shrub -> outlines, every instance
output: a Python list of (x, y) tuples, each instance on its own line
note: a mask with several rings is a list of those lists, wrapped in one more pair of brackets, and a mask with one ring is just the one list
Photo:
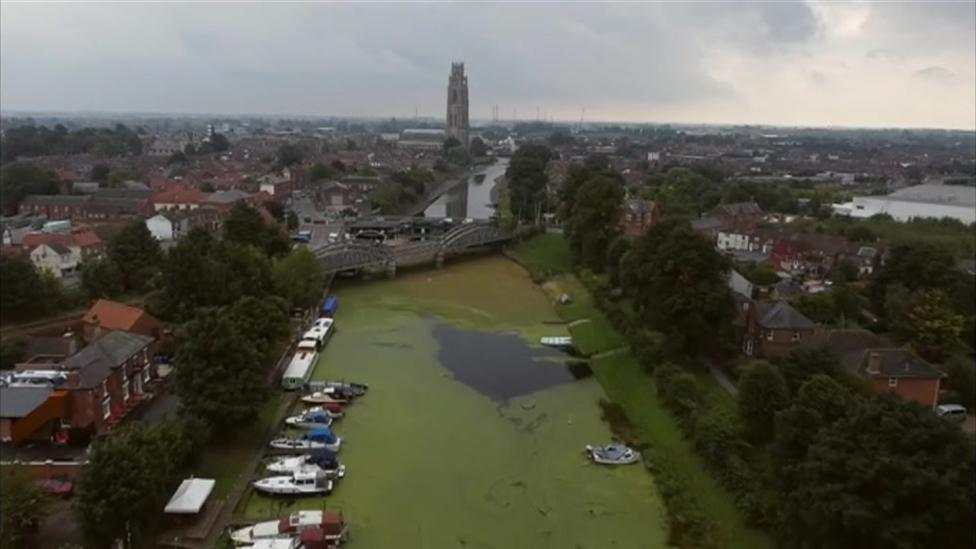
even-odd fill
[(691, 431), (697, 411), (702, 399), (697, 383), (694, 377), (679, 367), (671, 364), (667, 364), (655, 370), (655, 376), (658, 382), (658, 392), (665, 406), (674, 413), (686, 434)]

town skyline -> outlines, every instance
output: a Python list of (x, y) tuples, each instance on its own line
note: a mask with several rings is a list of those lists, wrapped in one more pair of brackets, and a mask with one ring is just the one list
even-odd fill
[[(604, 122), (802, 127), (976, 129), (976, 33), (972, 24), (976, 14), (972, 3), (854, 4), (807, 3), (711, 5), (561, 6), (555, 11), (537, 6), (431, 6), (414, 30), (395, 25), (417, 7), (401, 6), (203, 4), (169, 7), (150, 5), (3, 5), (1, 84), (4, 112), (130, 113), (403, 118), (443, 118), (443, 74), (452, 59), (465, 61), (471, 80), (471, 120), (501, 120), (600, 121)], [(436, 27), (446, 29), (433, 40), (425, 36)], [(153, 29), (142, 29), (138, 21), (153, 19)], [(908, 49), (907, 38), (925, 35)]]

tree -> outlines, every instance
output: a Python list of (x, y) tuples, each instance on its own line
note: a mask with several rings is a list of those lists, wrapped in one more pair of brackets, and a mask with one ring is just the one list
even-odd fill
[(188, 159), (184, 151), (176, 151), (169, 156), (167, 160), (167, 165), (178, 164), (185, 164), (188, 160)]
[(286, 216), (286, 226), (288, 231), (292, 231), (296, 230), (299, 226), (299, 219), (296, 213), (292, 210), (288, 210)]
[(284, 296), (292, 307), (306, 309), (314, 307), (320, 300), (324, 286), (324, 277), (320, 263), (313, 253), (305, 247), (298, 247), (274, 264), (273, 271), (274, 284), (278, 294)]
[(14, 319), (19, 320), (32, 318), (43, 315), (50, 310), (53, 301), (53, 297), (40, 274), (30, 260), (25, 256), (12, 256), (4, 254), (0, 256), (0, 313), (3, 319)]
[(346, 166), (341, 159), (335, 159), (330, 162), (331, 168), (338, 172), (346, 172)]
[(606, 254), (609, 244), (620, 232), (619, 223), (624, 195), (623, 187), (612, 177), (598, 176), (583, 184), (576, 194), (576, 204), (570, 224), (572, 228), (569, 239), (570, 247), (576, 257), (586, 266), (596, 272), (603, 272), (606, 266), (607, 258)]
[(107, 165), (100, 163), (93, 165), (90, 174), (90, 178), (94, 181), (101, 183), (107, 183), (110, 172), (110, 168)]
[(633, 249), (622, 261), (621, 279), (623, 289), (632, 296), (642, 318), (650, 327), (667, 335), (672, 347), (696, 355), (706, 349), (723, 351), (731, 341), (730, 329), (735, 312), (733, 302), (726, 281), (729, 265), (728, 260), (716, 251), (712, 242), (692, 229), (688, 223), (673, 219), (665, 219), (654, 226), (634, 243)]
[(672, 216), (698, 217), (718, 204), (722, 198), (722, 194), (717, 185), (699, 172), (688, 168), (672, 168), (666, 173), (664, 183), (648, 189), (648, 198), (654, 200), (660, 204), (661, 210)]
[(945, 365), (944, 369), (948, 377), (947, 384), (961, 404), (971, 409), (976, 405), (976, 365), (971, 358), (957, 354), (949, 358)]
[(183, 469), (198, 450), (207, 433), (199, 421), (191, 419), (178, 422), (164, 422), (150, 427), (140, 422), (127, 423), (108, 435), (99, 437), (95, 440), (87, 462), (81, 469), (77, 478), (78, 492), (75, 503), (78, 519), (87, 540), (95, 547), (105, 547), (119, 539), (126, 548), (143, 546), (142, 530), (155, 517), (178, 483)]
[(559, 207), (558, 214), (563, 223), (564, 232), (568, 239), (571, 235), (572, 231), (571, 221), (575, 210), (576, 202), (576, 196), (580, 187), (590, 179), (593, 175), (587, 168), (574, 164), (570, 166), (566, 179), (558, 191)]
[(50, 499), (39, 488), (31, 475), (22, 469), (5, 465), (0, 472), (0, 529), (0, 546), (12, 548), (26, 546), (25, 537), (42, 519), (46, 513), (50, 504)]
[(471, 140), (470, 147), (470, 155), (473, 157), (478, 158), (486, 156), (487, 152), (487, 148), (485, 143), (480, 137), (476, 137)]
[(285, 217), (285, 209), (283, 205), (278, 202), (269, 201), (264, 206), (276, 221), (280, 222), (284, 221)]
[(403, 186), (393, 181), (381, 184), (369, 194), (369, 200), (372, 207), (379, 210), (383, 214), (394, 214), (398, 212), (402, 201), (404, 200), (404, 193)]
[(309, 175), (312, 181), (320, 181), (333, 179), (336, 174), (336, 169), (330, 166), (326, 166), (320, 163), (316, 163), (310, 168)]
[(231, 209), (224, 221), (223, 232), (224, 239), (228, 241), (253, 246), (269, 256), (277, 256), (288, 252), (290, 244), (277, 228), (266, 224), (256, 209), (242, 202), (238, 202)]
[(746, 437), (753, 442), (763, 443), (773, 439), (775, 413), (789, 405), (789, 393), (785, 379), (775, 366), (766, 361), (756, 360), (747, 365), (738, 383), (738, 400), (739, 414), (742, 420)]
[(461, 142), (457, 138), (452, 136), (447, 138), (444, 142), (442, 148), (444, 154), (448, 155), (454, 148), (461, 147)]
[(27, 341), (24, 337), (5, 337), (0, 340), (0, 370), (13, 370), (16, 364), (22, 361), (26, 358), (26, 351)]
[(281, 144), (277, 150), (276, 161), (277, 164), (283, 167), (289, 166), (301, 163), (303, 156), (302, 150), (292, 143)]
[(148, 289), (151, 279), (157, 271), (161, 260), (161, 254), (159, 243), (155, 240), (142, 220), (136, 220), (127, 224), (108, 241), (108, 256), (117, 266), (121, 272), (126, 289), (141, 291)]
[(61, 182), (57, 175), (51, 171), (42, 169), (32, 164), (16, 162), (3, 166), (0, 170), (0, 209), (7, 215), (13, 215), (17, 213), (18, 206), (25, 196), (35, 194), (53, 195), (59, 192)]
[(620, 287), (620, 269), (621, 261), (631, 248), (631, 241), (623, 235), (619, 235), (611, 241), (606, 254), (606, 269), (609, 276), (609, 281), (612, 287)]
[[(971, 510), (976, 502), (976, 478), (972, 464), (975, 458), (972, 445), (957, 426), (940, 418), (915, 403), (902, 400), (893, 394), (847, 400), (845, 407), (831, 410), (824, 405), (811, 409), (806, 402), (794, 403), (780, 419), (792, 439), (793, 451), (778, 455), (773, 467), (779, 482), (780, 533), (787, 545), (820, 548), (900, 547), (904, 548), (969, 547), (972, 540)], [(802, 446), (794, 444), (804, 439), (809, 443)]]
[(911, 293), (899, 284), (889, 287), (886, 302), (886, 315), (889, 326), (900, 340), (909, 343), (920, 356), (934, 362), (941, 362), (961, 345), (960, 337), (963, 329), (964, 318), (952, 310), (944, 291), (928, 289)]
[(277, 296), (256, 297), (252, 296), (244, 296), (228, 308), (226, 314), (231, 320), (245, 339), (254, 343), (260, 352), (263, 363), (270, 363), (275, 357), (271, 354), (278, 351), (277, 346), (288, 334), (290, 328), (289, 309), (287, 301)]
[(546, 187), (548, 183), (548, 177), (545, 170), (552, 153), (546, 146), (534, 144), (528, 144), (520, 147), (513, 155), (506, 171), (511, 209), (519, 219), (532, 220), (536, 218), (540, 199), (544, 196)]
[(937, 246), (926, 243), (909, 243), (892, 246), (890, 256), (878, 273), (871, 288), (872, 300), (878, 310), (882, 309), (882, 305), (886, 295), (887, 287), (894, 284), (900, 284), (910, 291), (922, 289), (938, 289), (951, 292), (955, 284), (955, 260), (952, 254)]
[(229, 150), (229, 142), (226, 136), (222, 134), (218, 133), (214, 133), (210, 139), (210, 147), (212, 151), (217, 152), (223, 152)]
[(608, 155), (601, 153), (594, 153), (587, 156), (583, 165), (586, 169), (592, 172), (599, 172), (607, 170), (610, 168), (610, 161)]
[(123, 293), (125, 286), (125, 281), (122, 273), (117, 264), (109, 258), (90, 260), (82, 264), (81, 275), (81, 286), (90, 298), (113, 298)]
[(175, 390), (180, 399), (181, 409), (186, 416), (199, 418), (218, 430), (231, 427), (239, 428), (256, 417), (260, 405), (268, 396), (269, 388), (265, 379), (265, 369), (261, 362), (262, 352), (255, 341), (249, 340), (230, 317), (213, 308), (199, 310), (193, 320), (184, 325), (178, 333), (177, 350), (174, 360), (176, 381)]
[(822, 293), (818, 294), (805, 294), (796, 299), (792, 304), (797, 310), (815, 322), (823, 324), (831, 324), (835, 322), (839, 316), (839, 312), (835, 303), (833, 297), (830, 293)]

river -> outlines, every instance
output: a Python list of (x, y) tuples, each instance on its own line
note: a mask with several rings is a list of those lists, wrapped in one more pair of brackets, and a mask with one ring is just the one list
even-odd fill
[(452, 547), (467, 548), (642, 549), (666, 547), (664, 513), (650, 474), (641, 464), (614, 468), (593, 465), (584, 457), (583, 445), (608, 441), (612, 433), (602, 420), (598, 401), (606, 396), (595, 378), (571, 375), (562, 353), (538, 347), (538, 337), (568, 335), (547, 294), (532, 282), (526, 271), (505, 257), (493, 256), (453, 264), (441, 270), (412, 272), (390, 281), (342, 283), (338, 288), (337, 332), (321, 355), (313, 378), (366, 382), (370, 391), (348, 407), (346, 415), (333, 426), (344, 442), (339, 456), (348, 472), (328, 498), (278, 500), (252, 494), (245, 506), (247, 516), (278, 516), (294, 509), (340, 509), (351, 526), (351, 546), (362, 548), (442, 549)]
[(425, 217), (464, 219), (486, 220), (491, 218), (495, 212), (494, 205), (498, 199), (493, 192), (497, 182), (505, 174), (509, 161), (505, 158), (498, 158), (495, 163), (476, 172), (435, 200), (424, 212)]

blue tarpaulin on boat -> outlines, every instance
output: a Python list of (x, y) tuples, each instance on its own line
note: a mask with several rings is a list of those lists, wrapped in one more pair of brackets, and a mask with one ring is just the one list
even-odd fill
[(330, 317), (334, 316), (335, 312), (337, 311), (338, 303), (336, 296), (330, 294), (327, 298), (321, 308), (321, 316), (326, 317)]
[(332, 443), (335, 442), (336, 438), (335, 434), (331, 430), (327, 428), (322, 428), (320, 429), (316, 429), (310, 430), (307, 436), (308, 440), (320, 441), (328, 443)]

